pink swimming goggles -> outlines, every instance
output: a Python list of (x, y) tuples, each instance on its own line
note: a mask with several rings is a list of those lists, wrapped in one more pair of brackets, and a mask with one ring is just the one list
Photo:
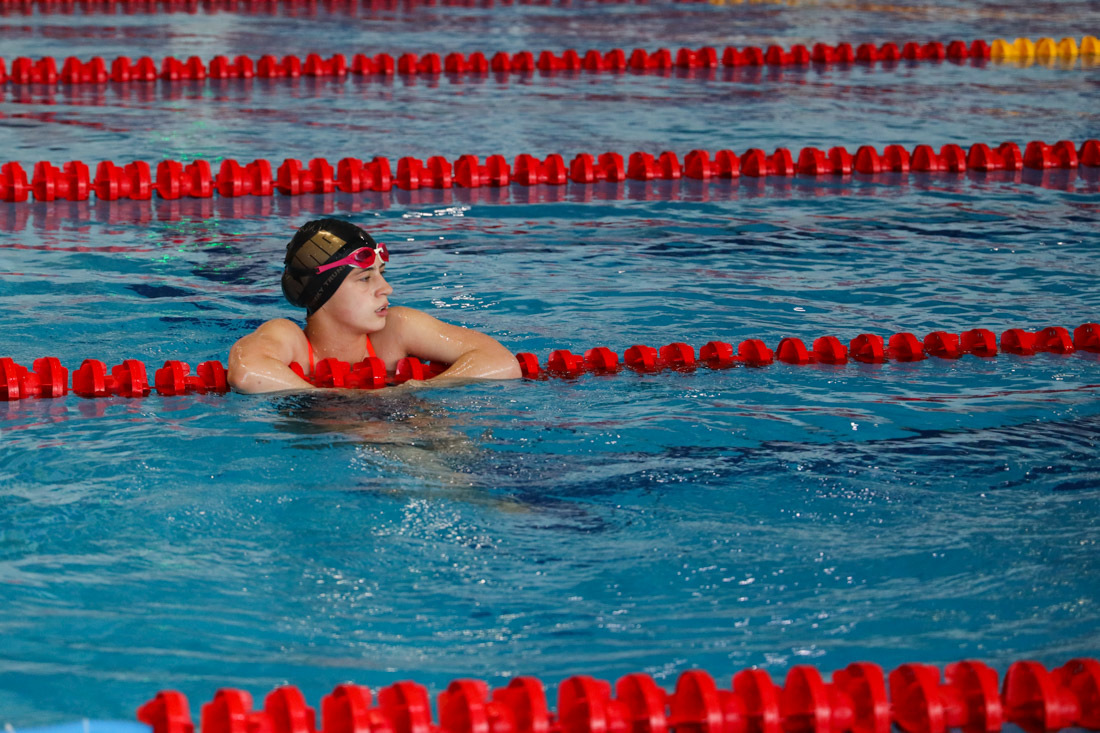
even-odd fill
[(389, 259), (388, 247), (383, 243), (377, 243), (377, 248), (363, 247), (355, 250), (345, 257), (333, 262), (315, 268), (316, 275), (331, 269), (342, 266), (349, 266), (364, 269), (372, 267), (379, 257), (383, 263), (388, 263)]

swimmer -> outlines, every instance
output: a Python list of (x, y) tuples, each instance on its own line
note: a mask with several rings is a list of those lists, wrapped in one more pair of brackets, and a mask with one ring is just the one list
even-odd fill
[(307, 309), (305, 329), (285, 318), (266, 322), (234, 344), (229, 355), (228, 381), (236, 391), (247, 393), (314, 389), (312, 385), (295, 374), (289, 365), (296, 362), (310, 375), (319, 361), (329, 357), (353, 364), (377, 355), (392, 374), (399, 359), (409, 356), (451, 365), (435, 379), (513, 379), (522, 376), (515, 356), (489, 335), (440, 321), (422, 311), (388, 304), (393, 289), (384, 277), (389, 250), (359, 227), (341, 219), (331, 218), (311, 221), (302, 226), (287, 245), (282, 282), (283, 294), (293, 305)]

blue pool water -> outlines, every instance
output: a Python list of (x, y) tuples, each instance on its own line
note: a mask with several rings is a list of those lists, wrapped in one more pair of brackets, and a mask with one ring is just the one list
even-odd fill
[[(1100, 356), (1084, 353), (836, 367), (774, 367), (335, 394), (0, 402), (0, 722), (22, 727), (84, 718), (124, 718), (161, 688), (181, 689), (196, 706), (221, 686), (245, 687), (257, 695), (290, 681), (313, 703), (343, 680), (378, 686), (413, 678), (437, 691), (454, 678), (537, 675), (551, 685), (578, 672), (610, 679), (643, 670), (669, 686), (680, 671), (699, 666), (721, 679), (752, 665), (781, 678), (794, 663), (832, 670), (861, 659), (884, 665), (980, 658), (1001, 671), (1018, 658), (1053, 663), (1100, 653), (1096, 519), (1100, 506)], [(73, 369), (82, 359), (223, 360), (231, 343), (266, 319), (293, 314), (277, 287), (283, 246), (295, 227), (317, 214), (350, 215), (391, 243), (394, 301), (494, 335), (515, 352), (650, 344), (832, 335), (1074, 325), (1100, 320), (1098, 175), (1082, 172), (576, 187), (119, 204), (0, 204), (0, 353), (24, 364), (51, 354)], [(254, 158), (549, 153), (842, 145), (1096, 138), (1099, 70), (1078, 63), (1070, 67), (929, 64), (869, 69), (860, 66), (712, 77), (619, 75), (322, 82), (2, 90), (0, 147), (29, 169), (35, 161)], [(234, 13), (0, 16), (6, 56), (302, 52), (582, 48), (1080, 35), (1100, 19), (1089, 3), (937, 3), (924, 12), (808, 7), (677, 5), (434, 7), (251, 16)]]

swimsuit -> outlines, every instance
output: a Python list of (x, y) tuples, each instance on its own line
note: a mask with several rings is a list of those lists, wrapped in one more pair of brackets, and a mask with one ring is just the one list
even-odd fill
[[(309, 362), (309, 373), (311, 376), (314, 372), (314, 350), (311, 343), (306, 336), (308, 350)], [(376, 354), (368, 334), (366, 336), (366, 344), (368, 357), (376, 357)]]

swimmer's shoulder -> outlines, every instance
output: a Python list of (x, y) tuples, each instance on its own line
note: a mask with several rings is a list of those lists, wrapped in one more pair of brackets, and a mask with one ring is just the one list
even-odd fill
[(286, 318), (276, 318), (268, 321), (259, 326), (254, 333), (261, 334), (266, 337), (271, 338), (295, 340), (300, 339), (304, 340), (306, 338), (303, 330), (300, 325)]
[(421, 315), (426, 315), (421, 311), (405, 306), (391, 306), (389, 309), (389, 317), (397, 322), (405, 323), (411, 319), (415, 319)]
[(302, 358), (307, 358), (308, 342), (303, 330), (296, 322), (283, 318), (276, 318), (263, 323), (254, 331), (240, 340), (237, 346), (249, 351), (258, 350), (286, 361), (296, 361)]
[(416, 310), (402, 306), (390, 306), (387, 318), (386, 325), (379, 331), (368, 334), (372, 343), (384, 358), (395, 355), (399, 358), (408, 355), (401, 349), (409, 328), (409, 321), (410, 313), (415, 314)]
[(371, 339), (376, 343), (392, 342), (396, 343), (405, 341), (411, 332), (433, 327), (433, 324), (438, 323), (437, 319), (420, 310), (404, 306), (390, 306), (385, 328), (381, 331), (371, 335)]

